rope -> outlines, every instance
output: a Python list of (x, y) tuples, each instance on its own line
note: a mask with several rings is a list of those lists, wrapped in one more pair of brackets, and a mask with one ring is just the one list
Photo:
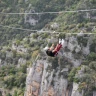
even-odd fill
[[(32, 31), (34, 34), (34, 32), (41, 33), (46, 33), (57, 34), (61, 33), (70, 34), (80, 34), (76, 32), (77, 33), (71, 33), (67, 32), (69, 33), (65, 32), (59, 32), (48, 30), (50, 31), (37, 30), (33, 30), (20, 28), (12, 27), (8, 26), (0, 25), (2, 27), (14, 29), (19, 30), (28, 31)], [(80, 33), (83, 34), (96, 34), (96, 33)]]
[(0, 25), (2, 27), (10, 28), (13, 29), (26, 31), (36, 31), (37, 32), (39, 30), (33, 30), (20, 28), (13, 27)]
[(20, 14), (21, 15), (26, 14), (24, 15), (29, 14), (34, 14), (32, 15), (37, 14), (37, 15), (40, 14), (56, 14), (65, 13), (69, 13), (70, 11), (70, 13), (83, 12), (96, 11), (96, 9), (92, 9), (86, 10), (88, 9), (84, 10), (78, 10), (68, 11), (64, 10), (66, 11), (53, 12), (40, 12), (28, 13), (8, 13), (0, 12), (0, 14), (9, 14), (10, 15), (15, 14), (13, 15)]

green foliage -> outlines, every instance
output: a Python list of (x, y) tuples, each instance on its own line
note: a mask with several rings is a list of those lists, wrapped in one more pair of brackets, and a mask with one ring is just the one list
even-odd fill
[(96, 61), (91, 62), (89, 63), (89, 67), (94, 70), (96, 70)]
[(40, 41), (33, 41), (29, 43), (29, 47), (34, 48), (37, 46), (38, 47), (39, 47), (45, 42), (42, 40), (38, 40)]
[(51, 68), (48, 70), (52, 69), (50, 70), (55, 69), (59, 66), (58, 62), (58, 58), (54, 57), (56, 58), (52, 58), (48, 57), (48, 62), (52, 63), (52, 68)]
[(23, 91), (25, 90), (19, 90), (17, 93), (18, 96), (24, 96), (24, 92)]
[(74, 80), (73, 81), (77, 83), (81, 81), (80, 80), (79, 78), (74, 78)]
[[(77, 70), (76, 68), (72, 68), (72, 70), (70, 71), (70, 73), (68, 74), (68, 79), (70, 82), (73, 82), (74, 81), (74, 78), (77, 71)], [(75, 80), (75, 81), (77, 81)]]
[[(7, 51), (12, 51), (13, 53), (13, 58), (6, 58), (6, 51), (1, 51), (2, 48), (0, 48), (0, 59), (7, 62), (10, 65), (6, 66), (0, 67), (0, 80), (1, 82), (2, 80), (2, 84), (1, 88), (3, 86), (7, 89), (12, 89), (17, 86), (18, 90), (14, 91), (13, 96), (24, 96), (24, 90), (23, 90), (25, 86), (26, 72), (27, 65), (30, 65), (31, 63), (31, 59), (35, 59), (38, 54), (39, 54), (39, 50), (43, 44), (43, 47), (47, 45), (46, 39), (50, 37), (48, 33), (38, 34), (37, 33), (33, 34), (32, 39), (33, 37), (33, 41), (30, 40), (30, 35), (29, 37), (28, 35), (32, 32), (26, 31), (16, 30), (13, 28), (14, 29), (4, 27), (0, 27), (0, 45), (10, 45), (14, 38), (16, 40), (16, 44), (18, 45), (22, 43), (24, 46), (27, 42), (26, 47), (29, 48), (28, 51), (29, 49), (28, 53), (20, 53), (15, 50), (13, 50), (10, 48), (7, 49)], [(2, 25), (19, 28), (30, 29), (30, 30), (33, 29), (39, 30), (46, 26), (45, 30), (49, 30), (50, 22), (54, 22), (58, 23), (59, 26), (60, 27), (54, 30), (60, 32), (66, 32), (64, 33), (71, 32), (80, 32), (82, 28), (86, 30), (86, 32), (91, 32), (91, 30), (96, 24), (95, 20), (90, 19), (86, 18), (86, 12), (81, 12), (71, 13), (67, 12), (69, 13), (55, 14), (56, 15), (51, 14), (35, 15), (30, 15), (31, 16), (39, 20), (36, 26), (33, 26), (28, 23), (24, 23), (25, 19), (24, 15), (7, 15), (1, 14), (0, 17), (0, 21)], [(1, 0), (0, 3), (0, 12), (10, 13), (8, 12), (22, 13), (26, 11), (26, 9), (28, 13), (31, 10), (35, 10), (35, 12), (41, 12), (58, 11), (70, 10), (87, 9), (85, 8), (90, 9), (95, 8), (96, 4), (96, 1), (94, 0), (87, 0), (83, 2), (82, 0), (56, 0), (41, 0), (43, 1), (37, 0)], [(73, 68), (71, 67), (72, 70), (70, 72), (68, 76), (68, 80), (71, 82), (80, 82), (80, 89), (88, 90), (90, 90), (83, 95), (90, 96), (93, 89), (95, 89), (95, 87), (93, 84), (95, 80), (96, 82), (96, 74), (95, 76), (96, 70), (96, 61), (96, 39), (94, 39), (94, 42), (90, 45), (90, 49), (91, 53), (88, 55), (87, 60), (88, 61), (83, 62), (84, 64), (88, 66), (84, 71), (84, 75), (81, 79), (75, 78), (75, 76), (78, 70), (80, 70), (80, 66), (79, 68)], [(59, 66), (58, 63), (58, 59), (56, 58), (49, 58), (49, 60), (52, 64), (52, 68), (49, 68), (53, 70), (53, 68), (55, 69)], [(19, 67), (20, 68), (15, 67), (17, 66), (14, 66), (18, 64), (18, 60), (19, 58), (23, 58), (27, 60), (27, 64)], [(86, 47), (88, 41), (86, 38), (78, 37), (78, 43), (81, 44)], [(94, 11), (90, 12), (92, 18), (93, 17), (96, 15), (96, 12), (92, 12)], [(58, 36), (61, 38), (65, 38), (65, 34), (62, 33)], [(28, 38), (24, 43), (22, 39), (25, 37), (27, 38), (27, 36), (28, 36)], [(44, 40), (38, 41), (34, 41), (40, 37)], [(29, 6), (30, 3), (33, 6)], [(49, 43), (49, 46), (51, 46), (51, 43)], [(29, 15), (25, 15), (28, 17)], [(77, 57), (80, 55), (76, 55)], [(45, 25), (48, 24), (48, 26)], [(88, 86), (88, 88), (85, 87)], [(10, 94), (7, 95), (10, 96)]]
[(32, 55), (28, 53), (28, 55), (27, 53), (24, 57), (26, 60), (30, 60), (31, 56)]
[(87, 59), (91, 61), (95, 61), (96, 59), (96, 53), (92, 52), (88, 55)]
[(11, 48), (7, 48), (7, 51), (11, 51)]
[(93, 42), (90, 46), (90, 51), (92, 52), (96, 52), (96, 48), (95, 50), (96, 47), (96, 44), (94, 43)]
[(13, 56), (14, 59), (16, 56), (16, 52), (17, 54), (16, 50), (12, 50)]
[(17, 93), (17, 91), (15, 89), (13, 96), (18, 96)]
[[(31, 29), (37, 29), (35, 30), (41, 29), (54, 19), (54, 22), (56, 22), (60, 25), (58, 29), (56, 30), (67, 32), (78, 32), (81, 27), (81, 29), (85, 27), (85, 26), (90, 27), (86, 25), (88, 24), (86, 23), (94, 22), (94, 19), (93, 21), (90, 19), (85, 18), (86, 16), (86, 12), (79, 12), (75, 13), (66, 13), (57, 15), (49, 14), (44, 14), (39, 16), (37, 15), (32, 15), (34, 18), (39, 20), (36, 26), (33, 26), (28, 23), (25, 23), (24, 16), (25, 15), (3, 15), (5, 14), (0, 15), (0, 21), (2, 25), (6, 25), (15, 27)], [(94, 9), (96, 5), (94, 0), (87, 1), (83, 2), (82, 0), (77, 1), (77, 0), (74, 1), (70, 0), (65, 1), (63, 0), (42, 0), (42, 2), (38, 0), (29, 0), (25, 2), (25, 0), (17, 0), (13, 1), (11, 0), (9, 1), (5, 0), (1, 0), (0, 3), (0, 12), (4, 12), (8, 13), (9, 12), (13, 12), (17, 13), (18, 12), (20, 13), (25, 12), (26, 9), (28, 13), (29, 9), (34, 10), (37, 12), (56, 11), (71, 10), (86, 9), (88, 6), (88, 8), (92, 9), (92, 8)], [(16, 38), (20, 40), (24, 37), (31, 33), (32, 32), (27, 31), (15, 30), (10, 28), (2, 27), (0, 29), (0, 45), (2, 45), (9, 44), (11, 39), (12, 41), (15, 37)], [(95, 12), (93, 12), (89, 13), (93, 16), (95, 15)], [(33, 5), (29, 7), (29, 4)], [(86, 8), (85, 9), (84, 3), (86, 6)], [(47, 36), (47, 35), (43, 37), (46, 38)], [(58, 17), (55, 19), (53, 18)], [(92, 25), (93, 26), (96, 24)], [(28, 14), (27, 16), (29, 16)]]
[(46, 33), (44, 33), (39, 36), (43, 39), (46, 39), (50, 34), (45, 32)]
[(65, 37), (65, 33), (61, 33), (60, 35), (59, 33), (59, 38), (60, 38), (64, 39)]
[(32, 53), (32, 58), (35, 59), (39, 53), (39, 50), (37, 50)]
[(6, 56), (6, 52), (4, 51), (0, 51), (0, 58), (3, 60), (5, 60)]
[(96, 73), (95, 75), (96, 71), (96, 63), (94, 60), (93, 62), (91, 58), (91, 61), (87, 62), (87, 66), (85, 66), (83, 75), (82, 76), (79, 80), (79, 90), (78, 88), (79, 91), (84, 90), (84, 96), (91, 96), (94, 90), (96, 90), (95, 87), (95, 85), (94, 85), (96, 81)]
[(30, 42), (29, 46), (32, 47), (33, 47), (37, 44), (34, 44), (37, 42), (32, 41), (34, 42)]
[(34, 33), (32, 37), (34, 38), (32, 39), (37, 39), (38, 35), (36, 32), (35, 35)]
[(53, 45), (52, 44), (50, 41), (48, 44), (49, 47)]
[[(2, 45), (9, 44), (10, 40), (15, 39), (13, 38), (18, 38), (20, 40), (29, 34), (30, 32), (27, 33), (27, 32), (19, 30), (15, 30), (10, 28), (5, 27), (1, 27), (0, 30), (0, 45)], [(0, 7), (0, 12), (10, 13), (8, 12), (20, 12), (18, 13), (23, 12), (25, 12), (23, 11), (27, 8), (26, 5), (27, 5), (24, 0), (17, 0), (19, 1), (15, 0), (16, 1), (12, 0), (8, 1), (9, 0), (1, 0), (0, 2), (0, 6), (1, 4), (3, 5), (1, 6)], [(22, 15), (2, 15), (4, 14), (0, 15), (0, 21), (2, 25), (8, 26), (19, 27), (20, 28), (21, 27), (22, 28), (27, 26), (28, 25), (24, 24), (24, 16)]]
[(96, 35), (93, 36), (93, 41), (91, 45), (90, 46), (90, 51), (92, 52), (96, 52)]
[(77, 37), (78, 42), (79, 44), (82, 43), (85, 48), (87, 45), (88, 39), (83, 37)]
[(9, 92), (6, 96), (12, 96)]
[(27, 66), (26, 64), (24, 65), (22, 65), (19, 69), (20, 71), (26, 74), (26, 70)]
[(20, 40), (16, 40), (16, 45), (20, 45)]
[[(20, 88), (21, 89), (19, 90), (24, 89), (25, 85), (26, 77), (26, 71), (27, 65), (22, 65), (22, 66), (18, 68), (14, 65), (7, 65), (9, 66), (4, 66), (0, 68), (0, 80), (3, 79), (3, 83), (2, 81), (1, 85), (2, 83), (1, 87), (3, 84), (6, 89), (10, 89), (10, 90), (15, 87)], [(23, 95), (24, 90), (23, 92), (23, 90), (18, 93), (19, 94)], [(9, 94), (7, 95), (9, 96)]]

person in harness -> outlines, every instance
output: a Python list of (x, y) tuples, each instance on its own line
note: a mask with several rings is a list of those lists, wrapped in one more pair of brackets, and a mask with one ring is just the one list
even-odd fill
[(52, 46), (50, 48), (46, 47), (45, 50), (47, 55), (53, 57), (57, 56), (58, 53), (63, 46), (64, 44), (64, 40), (62, 39), (63, 40), (59, 39), (59, 42), (56, 46), (56, 48), (53, 43)]

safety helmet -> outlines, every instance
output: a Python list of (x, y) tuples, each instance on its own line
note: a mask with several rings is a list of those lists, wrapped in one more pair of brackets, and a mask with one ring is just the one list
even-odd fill
[(44, 51), (47, 51), (49, 48), (47, 45), (44, 49)]

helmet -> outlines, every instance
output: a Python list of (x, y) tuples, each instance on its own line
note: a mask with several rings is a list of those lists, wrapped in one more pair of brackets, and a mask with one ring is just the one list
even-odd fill
[(50, 48), (47, 46), (43, 49), (46, 51)]

